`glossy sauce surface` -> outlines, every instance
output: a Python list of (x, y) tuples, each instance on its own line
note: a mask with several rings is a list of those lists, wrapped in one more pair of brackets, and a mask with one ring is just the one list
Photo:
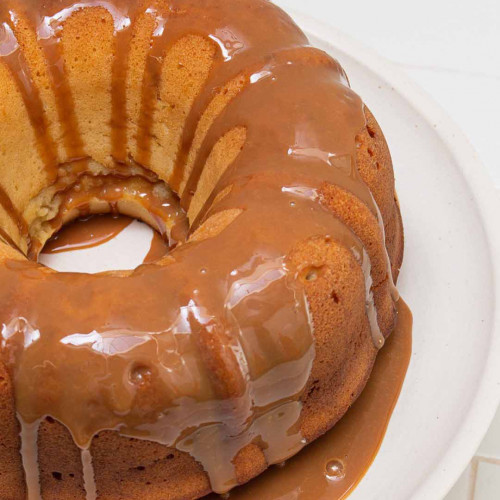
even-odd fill
[(81, 218), (64, 227), (51, 238), (43, 248), (42, 253), (49, 254), (53, 254), (90, 248), (103, 244), (113, 239), (132, 223), (133, 219), (123, 216), (98, 215), (85, 218)]
[[(43, 254), (54, 254), (96, 247), (112, 240), (132, 223), (134, 219), (121, 215), (96, 215), (78, 219), (65, 226), (48, 241), (41, 252)], [(152, 230), (153, 234), (151, 240), (150, 248), (143, 261), (144, 264), (154, 263), (169, 253), (169, 246), (157, 231)]]
[(168, 246), (158, 233), (154, 231), (151, 243), (150, 249), (144, 260), (145, 264), (153, 263), (159, 260), (167, 254), (169, 250)]

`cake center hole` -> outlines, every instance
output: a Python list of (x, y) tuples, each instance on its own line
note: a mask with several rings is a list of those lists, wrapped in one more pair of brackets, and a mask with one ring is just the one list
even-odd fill
[(46, 243), (39, 256), (39, 262), (60, 272), (76, 272), (95, 273), (114, 270), (128, 270), (133, 269), (142, 264), (154, 262), (168, 253), (168, 245), (157, 232), (145, 223), (126, 216), (106, 214), (92, 216), (78, 219), (64, 226)]

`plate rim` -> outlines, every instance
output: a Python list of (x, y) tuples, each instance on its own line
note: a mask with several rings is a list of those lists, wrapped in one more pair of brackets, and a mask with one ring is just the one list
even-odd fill
[(288, 13), (307, 35), (312, 34), (331, 44), (389, 84), (433, 127), (435, 132), (451, 154), (473, 195), (484, 230), (492, 272), (493, 308), (491, 339), (490, 348), (474, 400), (451, 444), (429, 476), (419, 485), (412, 495), (412, 499), (444, 498), (454, 485), (473, 457), (493, 420), (500, 403), (500, 321), (498, 297), (500, 297), (500, 263), (493, 257), (500, 255), (500, 225), (495, 225), (495, 219), (500, 210), (500, 198), (489, 173), (467, 137), (461, 129), (435, 99), (419, 86), (402, 70), (395, 64), (332, 25), (293, 9), (285, 9)]

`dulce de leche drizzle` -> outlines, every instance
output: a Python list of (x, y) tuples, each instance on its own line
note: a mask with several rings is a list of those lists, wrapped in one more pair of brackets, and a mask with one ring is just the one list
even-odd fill
[[(306, 445), (300, 430), (301, 399), (315, 358), (314, 332), (303, 284), (308, 270), (292, 263), (288, 256), (299, 242), (321, 237), (348, 250), (365, 274), (366, 312), (377, 348), (383, 344), (373, 298), (371, 257), (359, 237), (323, 204), (322, 188), (329, 183), (355, 195), (379, 219), (383, 241), (383, 224), (371, 194), (355, 166), (355, 138), (365, 124), (362, 102), (350, 89), (340, 65), (322, 52), (309, 47), (305, 36), (282, 11), (261, 0), (181, 0), (144, 2), (127, 0), (8, 0), (1, 3), (5, 36), (0, 38), (0, 54), (15, 76), (22, 70), (25, 100), (48, 173), (53, 174), (54, 146), (25, 60), (13, 64), (3, 43), (13, 44), (17, 11), (27, 17), (45, 55), (56, 99), (67, 158), (86, 164), (86, 153), (60, 48), (60, 34), (67, 19), (84, 7), (103, 7), (113, 16), (116, 40), (112, 74), (111, 158), (122, 165), (134, 160), (147, 170), (151, 158), (156, 101), (164, 56), (177, 39), (194, 34), (213, 41), (216, 51), (210, 74), (187, 115), (169, 184), (178, 193), (184, 213), (177, 207), (156, 214), (161, 218), (187, 213), (198, 188), (207, 159), (221, 137), (240, 126), (247, 134), (241, 152), (221, 177), (192, 224), (188, 235), (160, 263), (142, 266), (131, 273), (88, 275), (54, 272), (29, 261), (9, 260), (0, 265), (0, 294), (0, 321), (3, 356), (13, 375), (17, 411), (22, 428), (23, 456), (31, 499), (40, 496), (36, 472), (36, 425), (48, 415), (66, 426), (81, 449), (87, 498), (95, 497), (90, 449), (93, 436), (108, 428), (126, 436), (155, 441), (189, 453), (204, 466), (215, 492), (225, 492), (237, 484), (232, 460), (246, 444), (260, 442), (268, 464), (281, 463)], [(127, 129), (126, 86), (128, 51), (137, 18), (146, 15), (156, 20), (142, 87), (136, 158), (130, 158)], [(78, 183), (65, 188), (63, 210), (82, 209), (88, 191), (73, 189), (86, 184), (91, 196), (118, 204), (128, 181), (117, 178), (95, 179), (83, 174)], [(240, 74), (245, 86), (212, 122), (191, 165), (187, 166), (200, 118), (218, 90)], [(0, 204), (13, 215), (13, 209), (1, 195)], [(63, 224), (63, 211), (54, 224), (54, 229)]]

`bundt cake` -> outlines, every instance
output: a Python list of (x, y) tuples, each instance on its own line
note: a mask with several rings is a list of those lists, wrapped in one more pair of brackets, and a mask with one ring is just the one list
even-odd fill
[[(379, 125), (350, 86), (338, 62), (308, 44), (306, 37), (285, 13), (266, 0), (4, 0), (0, 1), (0, 421), (0, 499), (181, 499), (226, 492), (260, 474), (271, 464), (283, 462), (333, 426), (363, 390), (377, 354), (396, 323), (396, 293), (393, 283), (402, 261), (403, 236), (390, 155)], [(160, 232), (170, 246), (167, 256), (133, 271), (91, 275), (54, 272), (36, 262), (44, 243), (64, 224), (84, 214), (116, 212), (141, 219)]]

